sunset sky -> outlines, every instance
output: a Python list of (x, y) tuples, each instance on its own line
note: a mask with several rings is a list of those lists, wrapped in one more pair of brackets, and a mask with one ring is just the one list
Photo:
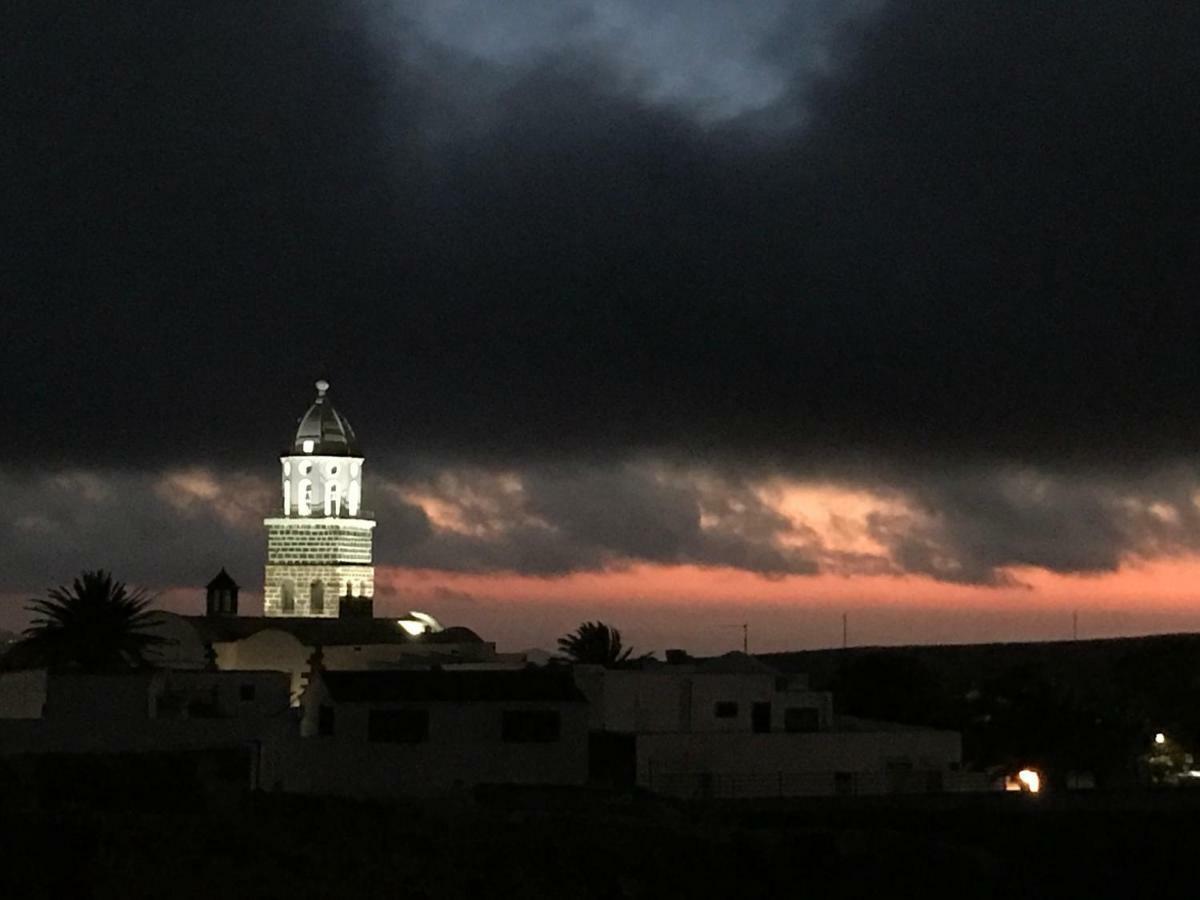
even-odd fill
[(253, 611), (262, 585), (263, 518), (277, 502), (277, 462), (321, 375), (359, 435), (367, 458), (365, 504), (376, 512), (377, 610), (424, 609), (513, 649), (543, 646), (584, 619), (604, 618), (641, 649), (739, 647), (743, 622), (757, 650), (841, 645), (843, 613), (852, 644), (1060, 638), (1110, 635), (1200, 629), (1200, 306), (1200, 129), (1200, 5), (1102, 0), (1037, 3), (738, 0), (385, 0), (247, 5), (243, 0), (95, 5), (17, 0), (0, 37), (4, 126), (0, 140), (0, 372), (7, 437), (0, 459), (0, 628), (21, 628), (24, 601), (86, 568), (106, 566), (178, 610), (200, 611), (202, 585), (224, 564)]

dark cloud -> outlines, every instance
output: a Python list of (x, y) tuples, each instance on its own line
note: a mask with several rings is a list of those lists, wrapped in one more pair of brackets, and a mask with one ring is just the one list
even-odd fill
[(265, 549), (260, 509), (269, 508), (270, 494), (263, 484), (236, 473), (193, 472), (158, 475), (75, 470), (29, 480), (3, 476), (0, 481), (6, 501), (6, 513), (0, 517), (0, 542), (5, 548), (4, 591), (39, 595), (48, 587), (66, 582), (83, 569), (106, 568), (122, 579), (157, 590), (178, 586), (204, 585), (223, 565), (249, 590), (257, 591)]
[(423, 568), (550, 575), (624, 567), (634, 563), (687, 564), (736, 567), (769, 576), (815, 573), (817, 537), (807, 532), (794, 542), (796, 526), (743, 484), (701, 473), (674, 470), (649, 464), (589, 465), (532, 465), (519, 471), (445, 470), (386, 484), (383, 492), (407, 506), (424, 502), (438, 511), (436, 527), (416, 539), (390, 537), (380, 541), (381, 562)]
[[(784, 16), (757, 45), (765, 66), (792, 85), (770, 107), (715, 122), (637, 85), (621, 60), (543, 41), (528, 54), (496, 62), (429, 39), (412, 21), (392, 16), (389, 40), (356, 2), (255, 7), (238, 2), (78, 4), (33, 0), (10, 5), (0, 48), (4, 125), (0, 154), (3, 207), (4, 409), (10, 462), (159, 466), (192, 460), (251, 465), (282, 444), (320, 369), (373, 451), (497, 459), (622, 457), (642, 451), (733, 460), (740, 466), (842, 453), (1126, 461), (1182, 453), (1195, 444), (1196, 251), (1200, 9), (1174, 3), (894, 3), (819, 43), (827, 63), (816, 67), (810, 19)], [(633, 515), (648, 556), (670, 557), (694, 539), (677, 499), (657, 494), (655, 515)], [(552, 569), (556, 552), (529, 535), (529, 553)], [(563, 524), (593, 534), (609, 527), (600, 519)]]
[[(733, 566), (770, 576), (816, 572), (815, 550), (780, 543), (795, 527), (746, 488), (705, 476), (622, 465), (605, 469), (536, 467), (518, 473), (467, 469), (405, 474), (405, 482), (376, 471), (367, 497), (380, 523), (374, 546), (376, 563), (462, 572), (509, 572), (547, 576), (625, 567), (640, 562)], [(276, 508), (273, 483), (231, 471), (188, 469), (149, 474), (74, 470), (23, 482), (0, 477), (11, 512), (0, 518), (0, 539), (8, 551), (4, 582), (13, 591), (39, 591), (47, 581), (67, 579), (81, 568), (105, 567), (136, 583), (157, 589), (202, 584), (223, 565), (250, 591), (257, 591), (265, 547), (262, 518)]]
[(900, 475), (887, 482), (908, 497), (907, 508), (900, 512), (877, 511), (869, 516), (868, 529), (898, 571), (923, 574), (945, 581), (998, 585), (1017, 582), (1010, 570), (1035, 567), (1059, 573), (1096, 574), (1114, 572), (1124, 563), (1196, 552), (1200, 547), (1200, 478), (1193, 467), (1174, 466), (1128, 478), (1099, 473), (1065, 474), (1031, 468), (1008, 467)]
[[(1030, 566), (1058, 573), (1103, 574), (1129, 563), (1200, 552), (1200, 474), (1192, 467), (1167, 467), (1133, 477), (1096, 473), (1066, 475), (1032, 467), (957, 467), (934, 475), (922, 467), (816, 483), (817, 493), (799, 503), (788, 491), (805, 491), (805, 484), (748, 481), (702, 468), (684, 469), (651, 462), (607, 465), (539, 464), (520, 469), (489, 470), (476, 467), (373, 472), (367, 500), (376, 510), (375, 560), (381, 565), (464, 573), (512, 573), (545, 577), (620, 569), (641, 563), (741, 569), (769, 578), (811, 574), (927, 576), (942, 582), (979, 585), (1015, 585)], [(0, 538), (7, 551), (2, 593), (31, 596), (89, 566), (110, 568), (126, 580), (157, 590), (200, 586), (223, 565), (252, 593), (258, 592), (265, 545), (260, 519), (275, 507), (275, 483), (231, 471), (188, 469), (151, 474), (77, 470), (26, 481), (0, 477), (8, 510), (0, 520)], [(439, 593), (436, 578), (424, 594), (406, 601), (466, 605), (471, 598)]]

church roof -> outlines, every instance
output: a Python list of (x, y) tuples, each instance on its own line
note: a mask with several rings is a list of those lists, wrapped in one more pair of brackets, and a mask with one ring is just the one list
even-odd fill
[(318, 380), (315, 385), (319, 395), (300, 421), (291, 450), (295, 454), (307, 454), (333, 456), (359, 456), (356, 436), (348, 421), (335, 410), (327, 396), (329, 385), (326, 380)]
[(233, 616), (213, 617), (187, 616), (186, 619), (196, 627), (205, 641), (223, 643), (244, 640), (264, 630), (276, 630), (289, 633), (306, 646), (341, 646), (418, 643), (447, 645), (483, 643), (482, 638), (466, 627), (452, 627), (440, 632), (429, 632), (418, 637), (409, 636), (399, 625), (396, 619), (384, 618), (356, 618)]
[(402, 702), (407, 701), (432, 702), (501, 702), (510, 701), (581, 702), (585, 700), (569, 672), (530, 668), (508, 671), (397, 670), (325, 671), (321, 676), (332, 698), (339, 702)]

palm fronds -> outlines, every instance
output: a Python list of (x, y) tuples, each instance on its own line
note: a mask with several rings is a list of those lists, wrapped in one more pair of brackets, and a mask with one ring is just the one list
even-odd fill
[(33, 599), (26, 608), (33, 616), (32, 624), (25, 630), (21, 644), (45, 665), (56, 667), (72, 665), (91, 671), (142, 666), (148, 664), (147, 651), (168, 641), (150, 631), (160, 619), (159, 613), (148, 609), (152, 598), (142, 589), (129, 589), (105, 570), (84, 571), (71, 585), (49, 590), (45, 599)]

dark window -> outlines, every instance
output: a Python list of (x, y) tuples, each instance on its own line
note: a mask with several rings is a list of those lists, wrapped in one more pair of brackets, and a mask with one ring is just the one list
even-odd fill
[(756, 733), (767, 733), (771, 731), (771, 704), (768, 702), (758, 702), (753, 704), (752, 709), (752, 731)]
[(428, 740), (429, 730), (429, 715), (426, 709), (370, 709), (368, 715), (368, 740), (374, 742), (399, 743), (420, 743)]
[(812, 707), (798, 707), (785, 709), (784, 726), (786, 731), (791, 733), (812, 732), (818, 731), (820, 726), (820, 713), (818, 708)]
[(284, 579), (280, 584), (281, 612), (288, 613), (294, 612), (295, 604), (295, 587), (294, 582), (290, 579)]
[(836, 772), (834, 778), (834, 791), (836, 795), (843, 796), (853, 795), (854, 791), (854, 777), (853, 773), (845, 772)]
[(333, 706), (321, 705), (318, 710), (318, 734), (322, 736), (330, 736), (334, 734), (335, 712)]
[(316, 580), (311, 583), (310, 590), (310, 612), (314, 614), (324, 614), (324, 598), (325, 586), (323, 581)]
[(738, 703), (734, 701), (717, 701), (714, 706), (714, 714), (716, 718), (737, 718), (739, 709)]
[(241, 701), (247, 702), (255, 700), (256, 694), (256, 686), (252, 683), (242, 683), (239, 688), (239, 696)]
[(502, 713), (502, 739), (507, 742), (552, 742), (559, 740), (561, 728), (560, 714), (555, 710), (507, 710)]

